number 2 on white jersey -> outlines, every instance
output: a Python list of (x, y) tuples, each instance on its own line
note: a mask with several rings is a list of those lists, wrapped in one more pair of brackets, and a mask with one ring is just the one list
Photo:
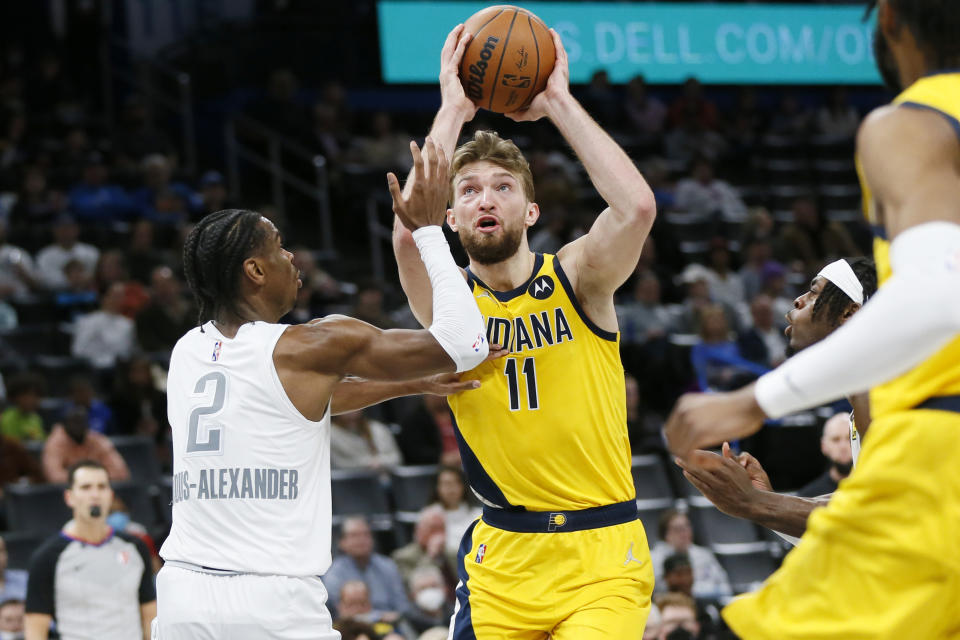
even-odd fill
[[(223, 451), (223, 426), (213, 418), (223, 409), (225, 402), (227, 379), (223, 372), (215, 371), (202, 376), (197, 382), (194, 390), (194, 394), (204, 394), (209, 382), (214, 383), (214, 394), (213, 401), (209, 404), (195, 407), (190, 414), (188, 435), (186, 451), (186, 456), (209, 455), (221, 455)], [(202, 428), (207, 438), (203, 442), (199, 441), (202, 417), (206, 417)]]

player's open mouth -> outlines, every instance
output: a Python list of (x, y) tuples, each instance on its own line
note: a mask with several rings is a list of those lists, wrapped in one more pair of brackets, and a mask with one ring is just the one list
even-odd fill
[(485, 215), (478, 218), (475, 226), (480, 231), (486, 233), (490, 233), (500, 228), (499, 220), (495, 216), (489, 215)]

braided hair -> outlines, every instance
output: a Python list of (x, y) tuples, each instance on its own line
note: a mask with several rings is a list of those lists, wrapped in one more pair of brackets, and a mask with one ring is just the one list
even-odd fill
[(240, 268), (243, 262), (259, 248), (267, 237), (260, 221), (262, 216), (254, 211), (239, 209), (227, 209), (210, 214), (201, 219), (189, 234), (184, 243), (183, 258), (185, 276), (198, 304), (198, 325), (217, 318), (223, 311), (237, 313), (237, 300), (240, 288)]
[[(894, 10), (898, 21), (909, 29), (923, 53), (930, 70), (940, 70), (960, 67), (960, 40), (957, 36), (960, 31), (960, 13), (957, 9), (955, 0), (887, 0)], [(867, 17), (879, 6), (879, 0), (867, 0)]]
[[(852, 302), (850, 298), (833, 282), (827, 281), (815, 302), (812, 312), (812, 318), (815, 322), (821, 313), (826, 313), (825, 318), (832, 328), (840, 325), (844, 313)], [(863, 288), (864, 303), (877, 291), (877, 279), (875, 265), (870, 258), (844, 258), (851, 267)]]

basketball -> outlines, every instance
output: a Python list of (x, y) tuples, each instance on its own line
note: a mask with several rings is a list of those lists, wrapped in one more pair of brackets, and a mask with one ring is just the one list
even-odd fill
[(460, 68), (460, 78), (467, 96), (480, 107), (498, 113), (512, 112), (526, 107), (545, 86), (554, 66), (556, 52), (548, 27), (535, 15), (519, 7), (508, 5), (497, 5), (478, 11), (466, 21), (465, 28), (473, 36), (464, 53)]

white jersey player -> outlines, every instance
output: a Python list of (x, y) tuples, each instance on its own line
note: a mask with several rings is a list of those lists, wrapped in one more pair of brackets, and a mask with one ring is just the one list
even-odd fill
[[(832, 494), (813, 498), (790, 496), (773, 492), (768, 477), (757, 460), (750, 453), (733, 454), (725, 442), (720, 455), (705, 451), (695, 451), (685, 459), (677, 459), (685, 476), (722, 511), (733, 516), (747, 519), (772, 529), (790, 543), (796, 545), (805, 530), (808, 516), (813, 509), (828, 502)], [(792, 354), (820, 341), (850, 318), (876, 290), (875, 266), (871, 260), (864, 258), (838, 260), (824, 267), (811, 283), (809, 290), (795, 300), (794, 308), (787, 316), (788, 353)], [(849, 399), (855, 410), (851, 413), (850, 436), (854, 465), (860, 452), (860, 441), (870, 422), (868, 394), (860, 394)]]
[[(415, 233), (436, 293), (434, 304), (443, 311), (427, 331), (381, 330), (357, 320), (337, 315), (304, 325), (275, 324), (294, 304), (301, 281), (274, 225), (253, 211), (227, 210), (203, 218), (184, 243), (186, 277), (199, 302), (202, 325), (188, 332), (173, 349), (168, 382), (168, 409), (174, 445), (173, 525), (161, 552), (166, 564), (158, 576), (158, 614), (153, 633), (161, 640), (234, 638), (339, 639), (325, 607), (326, 593), (319, 578), (330, 565), (329, 421), (331, 413), (349, 411), (392, 397), (423, 391), (421, 383), (357, 381), (346, 376), (399, 381), (447, 372), (470, 370), (489, 355), (481, 315), (446, 245), (441, 229), (449, 186), (446, 157), (429, 139), (424, 159), (412, 143), (415, 167), (406, 197), (400, 195), (395, 176), (389, 176), (395, 211)], [(471, 388), (471, 383), (451, 384), (438, 392)]]

